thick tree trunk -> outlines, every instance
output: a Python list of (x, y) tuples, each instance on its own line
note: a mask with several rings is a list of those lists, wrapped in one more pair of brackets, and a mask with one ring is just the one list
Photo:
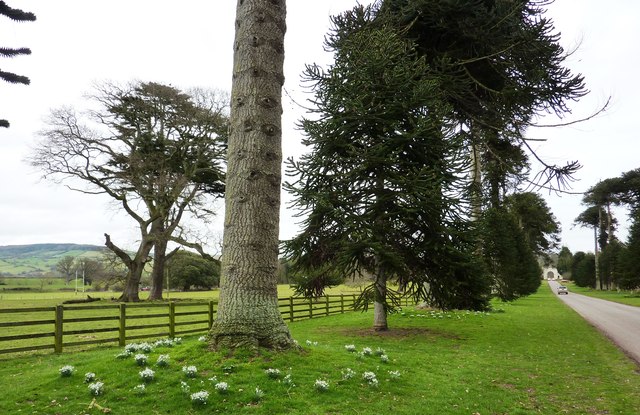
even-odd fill
[(228, 166), (225, 199), (225, 216), (221, 284), (218, 313), (210, 334), (212, 347), (251, 347), (286, 348), (292, 345), (289, 330), (279, 312), (277, 302), (278, 243), (281, 172), (281, 90), (284, 80), (283, 74), (285, 19), (286, 11), (285, 0), (239, 0), (237, 4), (233, 75), (228, 153)]
[(140, 301), (139, 294), (139, 286), (143, 270), (148, 258), (149, 253), (154, 243), (147, 237), (142, 240), (135, 256), (133, 259), (123, 250), (111, 242), (109, 234), (104, 234), (106, 240), (104, 245), (123, 261), (128, 270), (125, 285), (123, 292), (119, 298), (119, 301), (126, 302), (135, 302)]
[(149, 300), (161, 300), (162, 298), (165, 264), (166, 260), (167, 239), (163, 237), (165, 231), (164, 222), (162, 218), (152, 224), (152, 233), (156, 236), (153, 249), (154, 249), (154, 259), (151, 277), (151, 289), (149, 295)]

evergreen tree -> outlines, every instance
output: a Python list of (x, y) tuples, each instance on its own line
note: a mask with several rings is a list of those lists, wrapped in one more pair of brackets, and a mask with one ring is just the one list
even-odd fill
[(576, 285), (582, 287), (587, 287), (596, 288), (596, 258), (594, 254), (590, 253), (586, 253), (579, 251), (574, 256), (574, 262), (572, 268), (572, 278)]
[[(30, 12), (25, 12), (19, 9), (15, 9), (8, 6), (4, 1), (0, 0), (0, 14), (7, 17), (16, 22), (31, 21), (36, 21), (36, 15)], [(10, 72), (4, 71), (0, 69), (0, 79), (13, 84), (23, 84), (27, 85), (31, 82), (28, 77)], [(31, 49), (24, 47), (17, 48), (7, 47), (0, 47), (0, 57), (9, 58), (15, 57), (21, 55), (26, 55), (31, 54)], [(7, 120), (0, 119), (0, 127), (8, 128), (10, 124)]]
[(333, 65), (326, 71), (316, 66), (308, 66), (306, 76), (315, 92), (316, 117), (303, 120), (302, 127), (307, 137), (304, 142), (311, 150), (298, 161), (289, 160), (289, 174), (297, 179), (285, 187), (296, 196), (294, 204), (306, 217), (301, 234), (284, 244), (297, 273), (318, 279), (339, 275), (372, 274), (374, 282), (363, 291), (359, 304), (365, 308), (371, 300), (374, 305), (374, 330), (387, 330), (386, 314), (393, 308), (396, 296), (386, 283), (393, 281), (416, 297), (428, 300), (438, 307), (483, 309), (487, 307), (488, 287), (468, 250), (468, 224), (463, 216), (467, 212), (459, 197), (466, 183), (462, 178), (465, 167), (462, 137), (445, 127), (446, 104), (442, 101), (439, 79), (427, 77), (428, 71), (425, 60), (417, 56), (413, 43), (399, 36), (393, 28), (371, 26), (373, 8), (358, 7), (333, 18), (334, 30), (328, 37), (326, 47), (335, 53)]
[(565, 278), (570, 277), (566, 275), (565, 277), (566, 273), (570, 273), (573, 261), (573, 255), (568, 247), (563, 246), (559, 252), (556, 266), (559, 273)]
[(486, 266), (494, 280), (494, 290), (499, 298), (505, 301), (512, 301), (520, 297), (535, 293), (541, 282), (542, 270), (538, 262), (521, 226), (519, 226), (517, 217), (504, 208), (489, 208), (484, 214), (482, 226), (482, 251)]

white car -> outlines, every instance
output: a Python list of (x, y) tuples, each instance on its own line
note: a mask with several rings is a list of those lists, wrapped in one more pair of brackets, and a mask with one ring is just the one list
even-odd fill
[(558, 295), (562, 295), (563, 294), (568, 295), (568, 288), (566, 286), (562, 286), (562, 285), (557, 287), (557, 293)]

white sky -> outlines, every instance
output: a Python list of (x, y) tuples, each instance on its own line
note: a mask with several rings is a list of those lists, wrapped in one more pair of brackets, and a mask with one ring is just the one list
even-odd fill
[[(43, 243), (82, 243), (102, 245), (104, 232), (111, 234), (115, 243), (133, 249), (136, 239), (135, 224), (110, 204), (108, 198), (84, 195), (39, 179), (40, 175), (24, 162), (49, 110), (62, 105), (78, 105), (94, 81), (110, 80), (120, 82), (135, 80), (169, 83), (180, 88), (199, 86), (230, 90), (235, 1), (169, 0), (114, 0), (107, 2), (72, 0), (9, 0), (10, 6), (34, 12), (38, 18), (37, 22), (17, 23), (0, 17), (0, 46), (31, 47), (33, 55), (0, 60), (0, 68), (31, 77), (31, 86), (16, 85), (0, 82), (0, 117), (11, 121), (11, 129), (0, 129), (0, 245)], [(549, 162), (560, 163), (577, 159), (585, 166), (578, 174), (572, 190), (582, 192), (600, 180), (639, 167), (639, 145), (632, 141), (637, 117), (635, 101), (640, 94), (640, 87), (635, 80), (640, 61), (637, 41), (640, 37), (640, 27), (634, 20), (640, 13), (640, 1), (612, 0), (605, 5), (598, 0), (557, 0), (548, 10), (562, 36), (562, 45), (569, 49), (581, 44), (568, 63), (573, 71), (584, 74), (591, 94), (575, 105), (569, 119), (586, 116), (599, 107), (611, 94), (613, 104), (607, 113), (587, 123), (565, 128), (530, 130), (529, 136), (549, 140), (534, 145)], [(288, 0), (285, 70), (287, 92), (299, 103), (305, 104), (299, 77), (306, 63), (327, 63), (330, 57), (323, 50), (322, 42), (329, 26), (329, 16), (355, 6), (355, 0)], [(584, 209), (578, 196), (565, 195), (560, 197), (542, 192), (563, 228), (562, 240), (572, 251), (593, 249), (592, 231), (572, 227), (573, 219)], [(283, 148), (285, 157), (301, 153), (300, 134), (293, 126), (303, 113), (292, 100), (284, 97)], [(281, 217), (281, 239), (295, 235), (295, 220), (283, 205)], [(620, 210), (621, 238), (626, 238), (626, 214)], [(207, 231), (213, 238), (222, 231), (217, 220)]]

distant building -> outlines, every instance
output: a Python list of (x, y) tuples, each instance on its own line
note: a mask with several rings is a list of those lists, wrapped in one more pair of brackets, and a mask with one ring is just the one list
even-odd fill
[(542, 278), (548, 280), (558, 280), (562, 278), (561, 276), (555, 267), (549, 266), (545, 266), (547, 267), (543, 267), (543, 271)]

